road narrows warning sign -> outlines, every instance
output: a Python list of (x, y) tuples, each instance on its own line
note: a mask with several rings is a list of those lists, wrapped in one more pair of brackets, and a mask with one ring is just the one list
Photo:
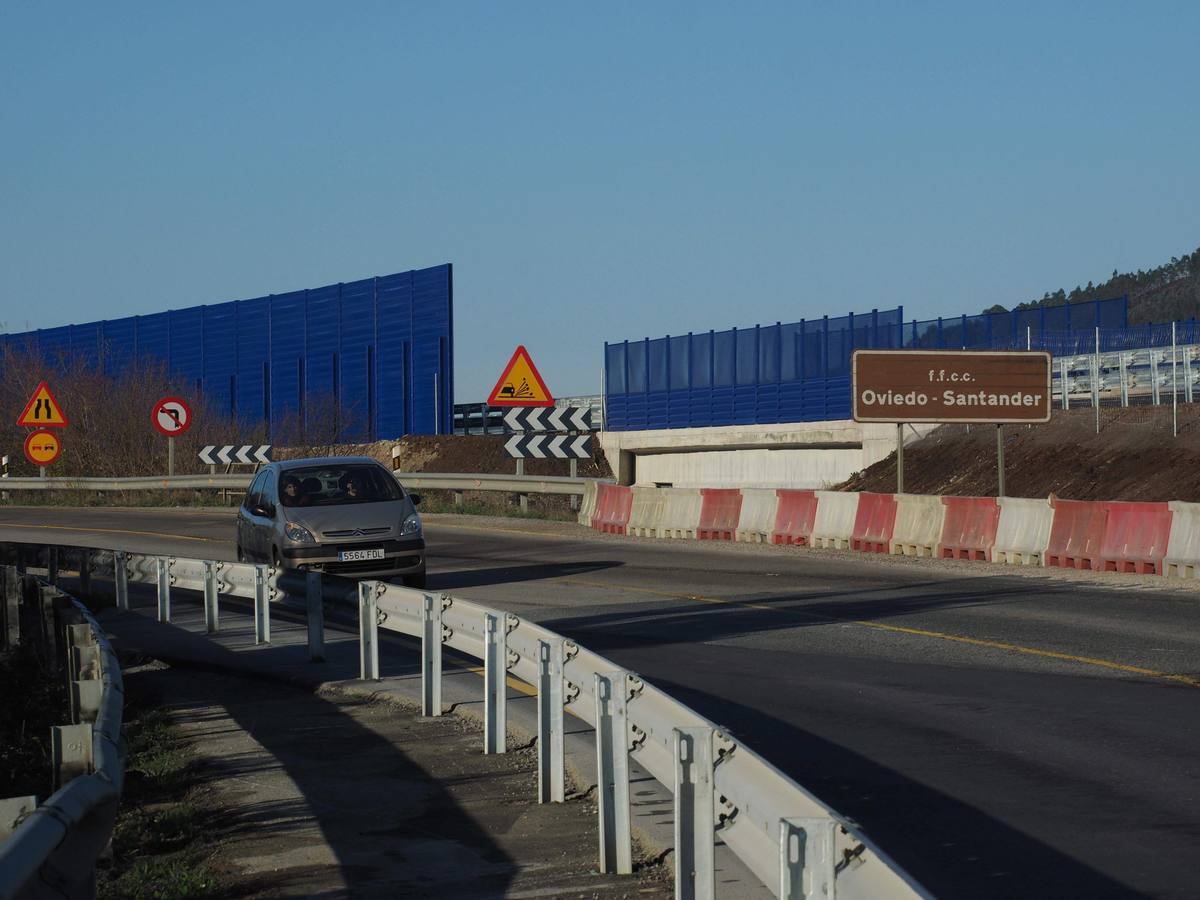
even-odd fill
[(554, 400), (524, 346), (520, 344), (515, 351), (486, 402), (490, 406), (511, 406), (516, 407), (539, 406), (554, 406)]
[(42, 428), (53, 427), (65, 427), (69, 424), (65, 415), (46, 382), (42, 380), (37, 387), (17, 421), (17, 426)]

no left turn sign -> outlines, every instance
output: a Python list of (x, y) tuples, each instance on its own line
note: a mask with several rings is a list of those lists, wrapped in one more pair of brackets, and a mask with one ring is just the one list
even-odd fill
[(172, 437), (180, 435), (187, 431), (191, 424), (192, 412), (189, 405), (181, 398), (172, 396), (161, 399), (154, 407), (151, 418), (154, 426), (163, 436)]

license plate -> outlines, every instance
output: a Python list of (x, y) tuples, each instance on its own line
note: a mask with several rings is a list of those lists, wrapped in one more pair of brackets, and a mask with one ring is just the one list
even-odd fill
[(371, 548), (373, 549), (352, 550), (340, 551), (338, 554), (338, 560), (344, 562), (362, 561), (371, 560), (381, 560), (385, 558), (385, 554), (383, 548)]

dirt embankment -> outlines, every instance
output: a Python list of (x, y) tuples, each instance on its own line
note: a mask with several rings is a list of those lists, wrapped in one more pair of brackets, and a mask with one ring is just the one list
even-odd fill
[[(1004, 426), (1007, 495), (1040, 498), (1052, 493), (1064, 498), (1086, 500), (1100, 499), (1142, 501), (1180, 500), (1200, 503), (1200, 403), (1180, 407), (1180, 434), (1172, 437), (1171, 407), (1138, 407), (1127, 409), (1102, 409), (1101, 430), (1096, 434), (1094, 410), (1084, 409), (1056, 413), (1049, 424), (1032, 426)], [(905, 490), (912, 493), (991, 497), (997, 493), (996, 426), (943, 426), (924, 439), (905, 447)], [(895, 453), (838, 486), (838, 490), (896, 491)]]

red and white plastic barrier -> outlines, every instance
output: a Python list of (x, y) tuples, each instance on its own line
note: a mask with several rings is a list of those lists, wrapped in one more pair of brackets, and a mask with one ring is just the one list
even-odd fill
[(638, 488), (592, 483), (586, 487), (579, 519), (602, 532), (637, 536), (754, 541), (860, 551), (1186, 577), (1200, 577), (1200, 504), (1177, 502), (1081, 501), (1058, 499), (963, 497), (777, 489)]

